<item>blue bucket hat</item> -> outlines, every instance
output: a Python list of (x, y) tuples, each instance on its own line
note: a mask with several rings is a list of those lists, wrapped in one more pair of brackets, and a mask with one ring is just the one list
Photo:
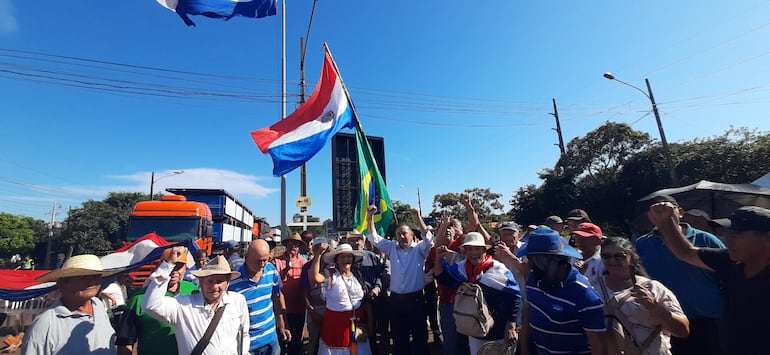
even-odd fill
[(527, 244), (520, 248), (516, 255), (521, 256), (526, 256), (538, 254), (543, 255), (560, 255), (569, 257), (582, 258), (581, 253), (572, 247), (565, 243), (557, 232), (547, 227), (541, 226), (530, 233)]

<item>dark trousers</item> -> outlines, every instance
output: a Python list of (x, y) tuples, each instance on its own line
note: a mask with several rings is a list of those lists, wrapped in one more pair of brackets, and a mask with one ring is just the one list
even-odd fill
[(720, 343), (719, 324), (719, 320), (715, 319), (699, 318), (695, 319), (690, 319), (690, 335), (686, 338), (671, 337), (671, 350), (673, 355), (714, 355), (723, 354), (722, 348)]
[(427, 335), (425, 301), (422, 291), (406, 294), (401, 294), (391, 293), (390, 298), (391, 330), (394, 342), (393, 353), (400, 355), (406, 355), (411, 354), (420, 355), (429, 354), (429, 350), (427, 340)]
[(375, 323), (376, 334), (378, 334), (377, 341), (371, 344), (373, 348), (372, 350), (374, 354), (385, 354), (390, 344), (391, 335), (390, 330), (390, 308), (387, 293), (383, 291), (379, 295), (378, 297), (374, 299), (373, 306), (373, 311)]
[[(434, 334), (440, 332), (440, 329), (438, 319), (438, 306), (437, 289), (436, 282), (434, 281), (425, 286), (424, 293), (426, 308), (428, 322), (431, 330)], [(439, 341), (439, 339), (434, 339), (434, 341)]]
[(287, 326), (291, 333), (291, 340), (286, 344), (285, 353), (289, 355), (300, 355), (302, 352), (302, 343), (303, 331), (305, 320), (305, 314), (286, 314), (286, 318), (288, 323)]

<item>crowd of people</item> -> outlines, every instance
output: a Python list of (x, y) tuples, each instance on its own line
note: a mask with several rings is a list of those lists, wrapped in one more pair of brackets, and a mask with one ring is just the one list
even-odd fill
[[(105, 354), (311, 354), (429, 354), (429, 333), (446, 355), (491, 354), (767, 354), (763, 338), (765, 320), (770, 319), (770, 307), (762, 301), (770, 291), (770, 210), (754, 206), (738, 208), (729, 218), (702, 222), (716, 234), (688, 225), (685, 210), (669, 195), (654, 198), (646, 215), (653, 228), (633, 241), (606, 235), (585, 210), (571, 210), (565, 218), (550, 216), (540, 225), (521, 226), (513, 222), (501, 223), (496, 239), (481, 225), (467, 195), (462, 197), (468, 224), (444, 213), (435, 229), (426, 225), (415, 210), (420, 226), (399, 225), (391, 239), (382, 237), (374, 227), (375, 205), (368, 209), (368, 228), (365, 234), (350, 233), (338, 241), (303, 233), (284, 238), (281, 255), (266, 240), (253, 240), (242, 254), (238, 243), (225, 244), (223, 254), (210, 258), (202, 251), (191, 253), (195, 265), (188, 270), (188, 250), (182, 247), (169, 248), (143, 288), (126, 298), (124, 312), (108, 317), (110, 307), (99, 299), (101, 281), (109, 276), (95, 255), (72, 256), (59, 268), (41, 276), (39, 281), (55, 281), (61, 296), (57, 303), (33, 322), (24, 340), (22, 354), (90, 353)], [(492, 319), (487, 327), (468, 329), (479, 315), (461, 313), (453, 306), (461, 290), (476, 290), (485, 315)]]

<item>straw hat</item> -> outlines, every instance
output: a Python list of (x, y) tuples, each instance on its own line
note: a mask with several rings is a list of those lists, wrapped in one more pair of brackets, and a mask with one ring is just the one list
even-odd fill
[(215, 258), (212, 262), (205, 265), (202, 269), (191, 271), (191, 274), (199, 278), (214, 275), (230, 275), (230, 281), (240, 276), (240, 272), (231, 270), (230, 266), (225, 257), (220, 255)]
[(353, 250), (351, 244), (341, 244), (333, 251), (328, 253), (323, 256), (324, 260), (327, 264), (333, 264), (335, 261), (335, 257), (340, 254), (352, 254), (355, 261), (360, 261), (363, 257), (363, 251), (357, 250)]
[(304, 242), (299, 233), (293, 233), (291, 236), (283, 240), (282, 239), (282, 244), (288, 244), (289, 242), (293, 242), (301, 244), (305, 243)]
[(51, 271), (36, 278), (37, 281), (44, 282), (49, 282), (56, 281), (62, 278), (85, 276), (107, 276), (115, 274), (123, 270), (124, 269), (117, 269), (108, 271), (104, 271), (101, 260), (97, 256), (90, 254), (76, 255), (64, 262), (61, 268)]

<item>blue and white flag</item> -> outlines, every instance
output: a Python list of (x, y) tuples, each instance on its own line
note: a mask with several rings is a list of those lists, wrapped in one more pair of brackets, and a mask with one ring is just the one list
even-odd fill
[(277, 11), (277, 0), (155, 0), (161, 5), (177, 13), (188, 26), (195, 26), (195, 24), (187, 15), (200, 15), (212, 18), (221, 18), (227, 20), (235, 16), (240, 16), (254, 18), (259, 18), (276, 15)]

